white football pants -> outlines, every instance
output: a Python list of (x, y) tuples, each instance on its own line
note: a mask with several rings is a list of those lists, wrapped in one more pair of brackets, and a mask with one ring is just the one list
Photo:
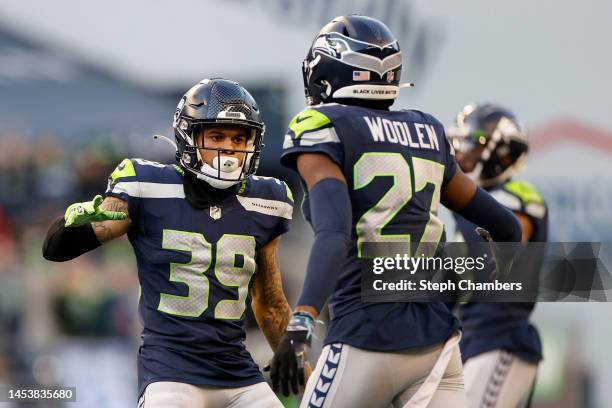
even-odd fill
[(528, 362), (505, 350), (493, 350), (468, 359), (464, 366), (464, 375), (466, 392), (469, 408), (515, 408), (529, 394), (536, 376), (537, 364)]
[(371, 351), (357, 348), (343, 343), (334, 343), (324, 347), (315, 369), (309, 379), (300, 408), (386, 408), (390, 406), (397, 408), (403, 407), (418, 408), (424, 407), (437, 408), (466, 408), (466, 402), (463, 384), (461, 359), (458, 343), (459, 335), (455, 335), (444, 344), (390, 352)]
[(221, 388), (205, 386), (199, 386), (177, 382), (154, 382), (147, 386), (138, 403), (138, 408), (250, 408), (254, 407), (269, 408), (282, 408), (283, 406), (266, 382), (262, 382), (252, 385), (235, 388)]

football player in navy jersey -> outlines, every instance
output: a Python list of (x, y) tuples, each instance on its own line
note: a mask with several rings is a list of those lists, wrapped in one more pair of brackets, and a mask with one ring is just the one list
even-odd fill
[[(464, 363), (464, 377), (469, 407), (514, 407), (529, 394), (535, 379), (538, 364), (542, 357), (542, 349), (537, 329), (528, 321), (535, 303), (467, 303), (459, 306), (458, 311), (463, 326), (463, 336), (460, 344)], [(455, 148), (458, 165), (499, 202), (515, 213), (522, 226), (522, 242), (546, 242), (548, 233), (548, 214), (546, 205), (542, 197), (532, 185), (512, 178), (522, 167), (527, 157), (528, 147), (527, 132), (510, 110), (496, 104), (468, 104), (457, 116), (456, 124), (447, 131)], [(459, 215), (455, 215), (460, 240), (471, 242), (483, 241), (475, 232), (475, 225)], [(534, 271), (538, 269), (543, 259), (532, 259)]]
[(391, 243), (409, 253), (411, 243), (444, 241), (444, 228), (436, 213), (440, 202), (491, 233), (497, 242), (520, 241), (520, 225), (514, 216), (458, 169), (442, 124), (430, 114), (415, 110), (389, 110), (399, 92), (402, 58), (397, 40), (382, 22), (365, 16), (351, 15), (335, 18), (317, 34), (303, 64), (305, 91), (309, 106), (292, 120), (283, 144), (282, 164), (298, 172), (306, 191), (302, 209), (315, 234), (302, 292), (286, 331), (271, 363), (272, 389), (297, 392), (305, 354), (310, 343), (315, 320), (327, 301), (331, 319), (320, 358), (306, 385), (301, 407), (386, 407), (390, 405), (417, 407), (462, 407), (466, 405), (458, 343), (458, 321), (443, 303), (365, 303), (361, 301), (361, 281), (360, 260), (371, 243)]
[(127, 234), (136, 255), (141, 292), (139, 307), (144, 326), (138, 357), (139, 407), (150, 408), (185, 407), (281, 407), (280, 402), (267, 384), (245, 346), (244, 312), (250, 301), (256, 318), (273, 350), (277, 347), (291, 313), (282, 289), (277, 253), (279, 237), (289, 229), (294, 198), (286, 184), (276, 179), (255, 176), (262, 144), (264, 126), (256, 103), (248, 91), (235, 82), (222, 79), (206, 79), (191, 88), (180, 100), (173, 121), (177, 150), (178, 165), (167, 165), (139, 159), (124, 159), (110, 176), (105, 198), (97, 196), (90, 202), (72, 204), (50, 227), (43, 249), (45, 258), (55, 261), (69, 260), (123, 234)]

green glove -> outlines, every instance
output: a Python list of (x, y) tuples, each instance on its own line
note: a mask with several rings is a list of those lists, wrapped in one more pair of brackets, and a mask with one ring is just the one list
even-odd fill
[(98, 208), (103, 201), (103, 197), (97, 194), (91, 202), (74, 203), (67, 208), (64, 218), (66, 227), (77, 227), (85, 224), (110, 220), (123, 220), (128, 218), (128, 214), (124, 212), (108, 211)]

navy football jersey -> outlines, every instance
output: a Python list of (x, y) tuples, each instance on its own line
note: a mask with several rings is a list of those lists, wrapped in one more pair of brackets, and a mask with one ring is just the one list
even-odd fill
[(132, 224), (128, 236), (136, 256), (141, 292), (138, 308), (144, 324), (138, 358), (139, 388), (141, 393), (150, 382), (173, 381), (223, 387), (238, 387), (264, 381), (260, 371), (245, 347), (244, 311), (250, 302), (250, 289), (256, 272), (256, 256), (259, 249), (289, 229), (293, 205), (291, 192), (285, 183), (273, 178), (252, 176), (243, 181), (236, 193), (207, 209), (196, 209), (186, 200), (183, 185), (183, 169), (174, 165), (166, 165), (139, 159), (125, 159), (111, 175), (106, 194), (127, 201)]
[[(537, 330), (529, 321), (529, 317), (536, 303), (515, 303), (471, 303), (460, 305), (458, 311), (463, 328), (463, 336), (461, 342), (462, 358), (465, 360), (485, 352), (497, 349), (503, 349), (511, 351), (527, 361), (536, 362), (542, 359), (542, 349), (540, 340)], [(524, 214), (530, 218), (533, 224), (533, 233), (529, 242), (546, 242), (548, 237), (548, 214), (546, 204), (541, 196), (531, 184), (523, 181), (509, 181), (501, 185), (488, 190), (495, 199), (512, 211)], [(457, 229), (465, 242), (474, 242), (483, 240), (475, 231), (475, 225), (455, 214)], [(542, 259), (534, 259), (533, 262), (541, 263)]]
[[(396, 350), (433, 344), (446, 340), (458, 327), (457, 321), (443, 303), (362, 303), (360, 260), (365, 243), (403, 242), (409, 252), (411, 242), (438, 242), (444, 239), (444, 226), (437, 216), (441, 188), (455, 173), (456, 163), (441, 123), (429, 114), (413, 110), (388, 111), (331, 103), (311, 107), (298, 114), (292, 121), (285, 137), (281, 162), (295, 171), (297, 155), (308, 152), (325, 154), (341, 168), (347, 181), (352, 210), (352, 233), (349, 252), (332, 295), (328, 302), (331, 320), (324, 343), (341, 342), (362, 348), (376, 350)], [(305, 218), (310, 219), (307, 192), (303, 204)]]

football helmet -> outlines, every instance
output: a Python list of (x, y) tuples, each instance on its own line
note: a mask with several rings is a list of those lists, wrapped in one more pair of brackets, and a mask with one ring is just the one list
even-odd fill
[(349, 15), (335, 18), (321, 29), (315, 38), (302, 65), (305, 93), (308, 105), (330, 102), (334, 99), (350, 98), (376, 100), (390, 100), (390, 105), (399, 94), (402, 56), (398, 42), (387, 26), (374, 18), (357, 15)]
[(506, 181), (521, 170), (527, 158), (528, 150), (528, 132), (520, 123), (512, 112), (505, 108), (496, 104), (488, 103), (481, 104), (467, 104), (457, 116), (455, 124), (447, 129), (447, 134), (456, 153), (457, 160), (462, 169), (475, 181), (483, 187), (498, 185)]
[[(247, 90), (236, 82), (220, 78), (203, 79), (186, 92), (177, 105), (173, 120), (173, 125), (177, 147), (176, 159), (183, 168), (196, 175), (198, 179), (204, 180), (214, 187), (224, 189), (233, 186), (249, 175), (254, 174), (258, 168), (265, 126), (260, 117), (259, 109), (256, 102)], [(249, 129), (246, 150), (239, 150), (215, 148), (207, 146), (196, 146), (196, 135), (204, 126), (224, 124), (243, 126)], [(217, 156), (213, 161), (212, 166), (204, 162), (200, 156), (199, 148), (216, 151)], [(229, 151), (246, 153), (241, 166), (238, 159), (222, 154)]]

